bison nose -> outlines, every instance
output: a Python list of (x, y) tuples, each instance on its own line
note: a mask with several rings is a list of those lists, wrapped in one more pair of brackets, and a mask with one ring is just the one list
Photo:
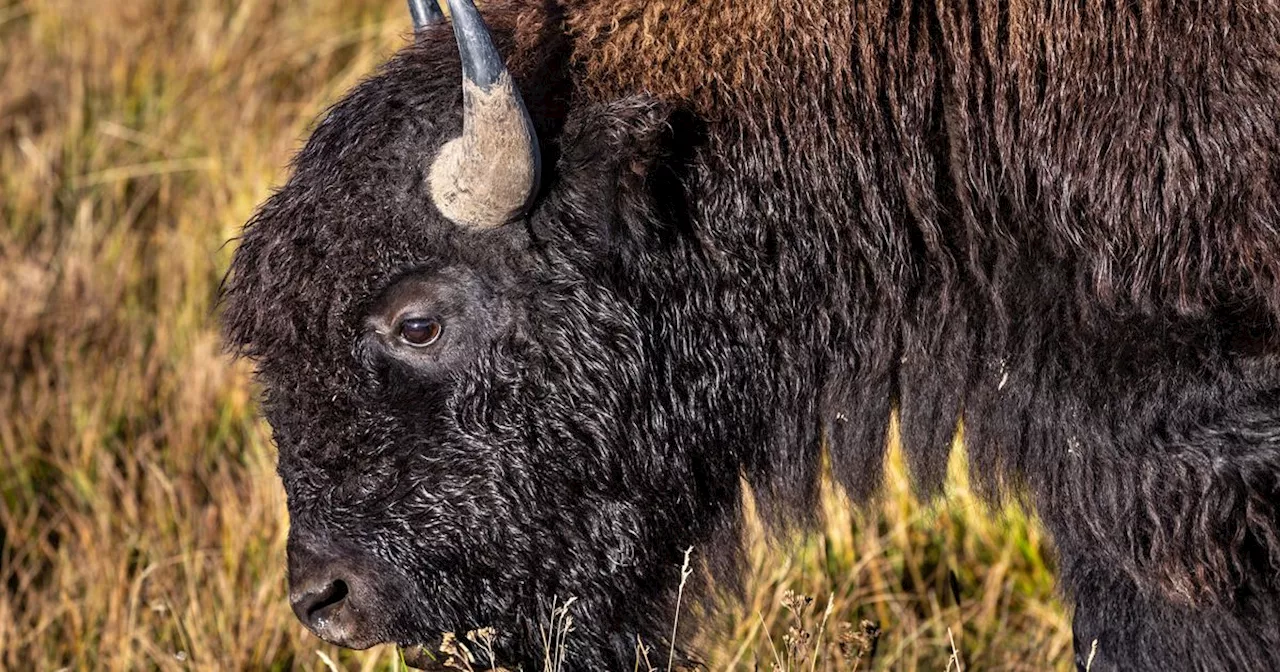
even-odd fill
[(350, 591), (349, 583), (341, 578), (329, 579), (325, 578), (310, 582), (297, 582), (290, 595), (292, 608), (298, 619), (311, 630), (325, 639), (331, 639), (327, 635), (340, 628), (339, 624), (335, 622), (342, 611)]
[(365, 648), (374, 643), (365, 623), (371, 596), (361, 576), (357, 563), (346, 550), (323, 540), (292, 534), (288, 546), (290, 598), (291, 606), (298, 619), (317, 636), (331, 643), (352, 648)]

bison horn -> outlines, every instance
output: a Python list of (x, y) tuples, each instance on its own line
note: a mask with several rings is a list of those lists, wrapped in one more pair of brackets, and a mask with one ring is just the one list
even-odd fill
[(420, 31), (428, 26), (441, 23), (445, 20), (445, 16), (437, 4), (436, 0), (407, 0), (412, 18), (415, 31)]
[(524, 213), (538, 188), (540, 165), (539, 145), (527, 109), (472, 0), (447, 0), (462, 62), (464, 111), (462, 135), (444, 144), (431, 167), (428, 179), (432, 200), (441, 213), (459, 225), (475, 228), (497, 227)]

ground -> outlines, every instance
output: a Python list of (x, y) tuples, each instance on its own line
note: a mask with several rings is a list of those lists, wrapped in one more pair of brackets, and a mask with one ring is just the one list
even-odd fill
[[(138, 0), (87, 4), (71, 0), (0, 0), (0, 372), (0, 426), (0, 669), (393, 669), (400, 663), (390, 646), (353, 654), (320, 643), (296, 623), (285, 598), (284, 551), (287, 521), (268, 428), (258, 417), (247, 365), (220, 354), (214, 298), (240, 226), (286, 172), (288, 160), (322, 110), (406, 40), (409, 18), (401, 0)], [(878, 504), (855, 515), (829, 492), (824, 529), (804, 538), (767, 544), (754, 534), (746, 601), (681, 616), (680, 629), (702, 618), (699, 648), (710, 669), (1019, 669), (1068, 668), (1070, 623), (1053, 592), (1053, 557), (1044, 533), (1016, 510), (994, 514), (970, 497), (958, 463), (949, 499), (926, 507), (913, 498), (897, 464)], [(872, 660), (855, 661), (876, 623), (882, 633)], [(666, 670), (667, 651), (648, 652), (652, 668)]]

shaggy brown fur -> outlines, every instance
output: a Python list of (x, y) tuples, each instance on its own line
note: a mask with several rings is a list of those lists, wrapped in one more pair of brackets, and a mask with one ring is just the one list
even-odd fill
[[(993, 244), (1072, 261), (1079, 321), (1104, 322), (1117, 312), (1205, 320), (1227, 308), (1242, 330), (1223, 334), (1243, 353), (1276, 353), (1280, 347), (1274, 327), (1280, 304), (1280, 237), (1277, 216), (1276, 80), (1280, 80), (1280, 13), (1266, 3), (1134, 2), (870, 2), (568, 0), (566, 14), (583, 88), (599, 101), (646, 93), (695, 111), (734, 148), (769, 166), (815, 161), (811, 169), (882, 171), (881, 183), (898, 185), (901, 201), (872, 192), (870, 210), (908, 212), (917, 228), (916, 250), (930, 260), (930, 275), (940, 288), (969, 281), (991, 302), (987, 319), (1014, 323), (1007, 297), (1011, 257), (993, 256)], [(1139, 554), (1119, 564), (1177, 602), (1217, 601), (1239, 582), (1233, 551), (1196, 542), (1191, 521), (1203, 517), (1214, 486), (1195, 465), (1173, 467), (1172, 457), (1109, 459), (1093, 467), (1126, 479), (1112, 488), (1080, 490), (1073, 479), (1038, 498), (1040, 506), (1057, 507), (1086, 495), (1075, 515), (1108, 518), (1098, 533), (1108, 536), (1133, 525), (1134, 505), (1105, 500), (1145, 491), (1159, 510), (1125, 542)], [(966, 374), (957, 372), (952, 393), (933, 384), (913, 385), (912, 366), (902, 366), (899, 385), (908, 448), (921, 486), (934, 492), (942, 480), (952, 416), (960, 417)], [(1016, 496), (1025, 477), (996, 450), (976, 450), (975, 470), (993, 497), (1000, 486)], [(1256, 500), (1242, 511), (1229, 538), (1244, 539), (1256, 531), (1277, 554), (1275, 504)], [(929, 325), (929, 314), (942, 306), (926, 300), (914, 335), (908, 330), (905, 351), (944, 357), (950, 336)], [(1017, 435), (999, 438), (970, 394), (970, 441), (1016, 445)], [(874, 423), (845, 440), (872, 461), (882, 437)], [(1011, 323), (990, 332), (989, 351), (1003, 351)], [(893, 374), (863, 370), (863, 382), (887, 385)], [(842, 164), (838, 156), (867, 153), (870, 165)], [(934, 388), (934, 399), (912, 400), (915, 387)], [(1161, 480), (1170, 469), (1185, 470), (1187, 479)], [(764, 181), (762, 190), (783, 187), (784, 178)], [(931, 378), (948, 371), (925, 365)]]
[[(838, 172), (840, 154), (879, 153), (886, 161), (884, 181), (899, 183), (924, 248), (944, 286), (954, 281), (952, 240), (982, 274), (970, 280), (997, 292), (1004, 268), (983, 268), (991, 241), (1009, 241), (1054, 257), (1076, 259), (1083, 320), (1114, 310), (1204, 318), (1223, 305), (1244, 307), (1247, 336), (1229, 336), (1253, 352), (1275, 352), (1280, 345), (1271, 329), (1249, 327), (1280, 307), (1280, 231), (1276, 230), (1278, 156), (1267, 140), (1276, 134), (1275, 91), (1266, 84), (1280, 78), (1279, 19), (1269, 6), (1243, 4), (1138, 2), (1040, 3), (779, 2), (619, 1), (569, 0), (565, 10), (583, 88), (596, 100), (648, 94), (694, 110), (717, 130), (770, 166), (812, 159)], [(1227, 561), (1206, 548), (1194, 558), (1152, 558), (1152, 568), (1172, 596), (1218, 592), (1205, 567), (1225, 569)], [(909, 417), (908, 436), (922, 483), (932, 491), (942, 477), (949, 423)], [(1007, 471), (979, 462), (987, 480)], [(995, 319), (1009, 319), (995, 296)], [(1224, 64), (1239, 66), (1222, 78)]]
[[(936, 93), (943, 94), (951, 147), (950, 166), (969, 200), (1007, 199), (1020, 206), (1041, 197), (1093, 225), (1065, 222), (1045, 243), (1060, 250), (1083, 249), (1098, 263), (1091, 270), (1093, 291), (1108, 304), (1125, 299), (1145, 306), (1168, 305), (1186, 313), (1204, 309), (1205, 292), (1230, 287), (1280, 307), (1280, 237), (1260, 215), (1276, 213), (1276, 195), (1269, 191), (1275, 159), (1256, 144), (1235, 155), (1233, 138), (1274, 133), (1274, 119), (1258, 113), (1275, 103), (1258, 83), (1280, 75), (1280, 52), (1264, 35), (1275, 35), (1279, 19), (1267, 4), (1137, 1), (940, 3), (931, 7), (899, 0), (837, 1), (567, 0), (565, 12), (584, 86), (599, 100), (646, 93), (693, 109), (705, 117), (797, 125), (817, 121), (841, 128), (869, 120), (872, 107), (887, 104), (888, 132), (903, 141), (924, 135), (921, 125)], [(1221, 230), (1181, 231), (1160, 228), (1161, 219), (1207, 220), (1229, 206), (1259, 215), (1217, 223)], [(999, 185), (1012, 193), (995, 195), (989, 169), (996, 165), (1020, 168), (1026, 178)], [(1225, 62), (1240, 65), (1228, 79), (1218, 77)], [(1033, 185), (1048, 185), (1048, 194), (1028, 193)], [(1209, 240), (1231, 240), (1231, 246), (1206, 245)], [(1223, 182), (1244, 188), (1223, 194)], [(1081, 179), (1113, 173), (1111, 180)]]

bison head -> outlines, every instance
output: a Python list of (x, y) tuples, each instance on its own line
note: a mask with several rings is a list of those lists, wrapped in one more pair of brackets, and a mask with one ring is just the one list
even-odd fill
[(254, 361), (291, 515), (288, 551), (291, 602), (299, 618), (321, 638), (349, 647), (430, 642), (443, 633), (493, 626), (502, 663), (541, 660), (540, 632), (554, 604), (575, 598), (575, 631), (568, 641), (570, 664), (599, 670), (629, 664), (638, 637), (659, 645), (671, 621), (683, 550), (726, 528), (739, 493), (738, 461), (729, 438), (750, 434), (753, 423), (711, 416), (748, 382), (706, 345), (735, 326), (696, 322), (687, 306), (709, 299), (682, 271), (694, 253), (680, 240), (683, 158), (670, 148), (688, 146), (672, 111), (651, 99), (589, 100), (575, 89), (566, 39), (548, 9), (522, 16), (500, 4), (491, 12), (495, 41), (469, 1), (453, 2), (453, 29), (418, 2), (418, 40), (328, 112), (298, 156), (290, 180), (262, 206), (245, 230), (224, 288), (224, 323), (231, 347)]

